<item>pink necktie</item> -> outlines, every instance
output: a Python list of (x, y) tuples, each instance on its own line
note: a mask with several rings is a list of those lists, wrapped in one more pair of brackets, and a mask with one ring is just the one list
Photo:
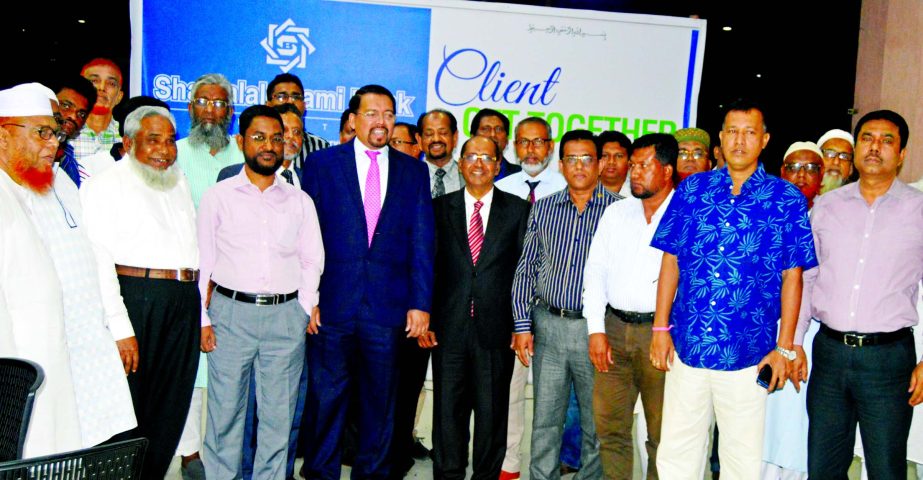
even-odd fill
[(472, 216), (470, 220), (470, 224), (468, 236), (469, 245), (472, 257), (472, 263), (476, 265), (478, 261), (484, 239), (483, 225), (480, 210), (483, 206), (483, 202), (477, 200), (474, 204), (474, 208)]
[(368, 243), (370, 248), (381, 210), (381, 197), (380, 174), (379, 166), (376, 159), (381, 152), (366, 150), (366, 153), (370, 160), (370, 165), (366, 180), (365, 189), (364, 208), (367, 225), (367, 229)]

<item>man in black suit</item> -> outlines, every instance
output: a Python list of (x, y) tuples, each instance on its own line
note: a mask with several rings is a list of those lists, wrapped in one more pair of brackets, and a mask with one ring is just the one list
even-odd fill
[(509, 387), (514, 359), (509, 350), (513, 324), (511, 300), (512, 281), (522, 249), (530, 206), (528, 202), (492, 187), (499, 167), (501, 152), (494, 140), (484, 136), (476, 136), (464, 143), (459, 164), (466, 183), (466, 188), (434, 199), (436, 238), (435, 282), (430, 331), (419, 339), (420, 347), (433, 348), (434, 392), (434, 478), (465, 479), (471, 411), (475, 413), (475, 431), (473, 461), (474, 479), (497, 479), (505, 453)]

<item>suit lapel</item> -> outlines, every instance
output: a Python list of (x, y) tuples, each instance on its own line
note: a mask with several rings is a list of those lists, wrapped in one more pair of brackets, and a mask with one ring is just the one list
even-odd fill
[(485, 219), (487, 226), (483, 243), (478, 263), (480, 265), (488, 261), (496, 254), (498, 247), (497, 245), (499, 233), (506, 221), (506, 200), (495, 186), (489, 216), (489, 218)]
[(359, 185), (357, 165), (355, 157), (355, 153), (353, 142), (356, 140), (352, 140), (348, 145), (348, 149), (343, 149), (340, 156), (334, 159), (334, 161), (341, 172), (341, 179), (345, 184), (347, 191), (347, 197), (354, 203), (352, 211), (358, 211), (364, 223), (365, 222), (364, 209), (364, 204)]
[(460, 251), (464, 252), (469, 264), (471, 264), (471, 253), (468, 241), (468, 230), (465, 203), (464, 202), (464, 194), (462, 190), (451, 193), (448, 213), (450, 226), (455, 238), (459, 245)]

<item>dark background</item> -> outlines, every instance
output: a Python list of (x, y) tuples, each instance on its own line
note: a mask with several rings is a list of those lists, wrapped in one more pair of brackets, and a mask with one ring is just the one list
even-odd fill
[[(721, 121), (721, 105), (736, 97), (745, 96), (763, 102), (772, 138), (762, 158), (770, 171), (776, 174), (782, 153), (795, 140), (815, 140), (829, 128), (851, 129), (859, 28), (860, 0), (759, 2), (623, 0), (512, 0), (504, 3), (687, 17), (695, 15), (708, 21), (697, 124), (715, 136)], [(86, 61), (97, 56), (111, 58), (124, 69), (126, 89), (130, 50), (130, 26), (128, 0), (99, 2), (39, 3), (19, 3), (13, 14), (10, 7), (0, 18), (0, 32), (4, 53), (5, 67), (0, 75), (0, 88), (31, 80), (51, 83), (55, 75), (77, 72)], [(216, 1), (215, 11), (187, 13), (225, 16), (230, 29), (239, 20)], [(215, 36), (216, 43), (221, 41), (221, 32), (201, 32)], [(618, 62), (617, 58), (601, 60)], [(170, 8), (182, 8), (180, 3)]]

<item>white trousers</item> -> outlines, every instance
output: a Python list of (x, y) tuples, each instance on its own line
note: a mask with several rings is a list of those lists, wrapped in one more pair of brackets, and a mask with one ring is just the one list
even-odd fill
[(502, 471), (517, 473), (521, 468), (521, 446), (525, 428), (526, 387), (529, 375), (529, 367), (524, 367), (517, 357), (514, 361), (514, 365), (510, 388), (508, 420), (507, 445), (506, 454), (502, 466)]
[(185, 456), (189, 456), (201, 450), (202, 442), (201, 430), (203, 411), (203, 397), (205, 388), (197, 388), (193, 390), (190, 407), (183, 432), (177, 448), (176, 455)]
[(736, 371), (723, 371), (695, 368), (684, 365), (676, 355), (670, 371), (666, 375), (665, 383), (661, 443), (658, 450), (657, 463), (659, 478), (674, 480), (699, 480), (704, 469), (712, 421), (716, 417), (720, 433), (719, 454), (721, 461), (721, 475), (723, 480), (751, 480), (760, 478), (763, 448), (766, 390), (756, 384), (757, 370), (755, 366)]

